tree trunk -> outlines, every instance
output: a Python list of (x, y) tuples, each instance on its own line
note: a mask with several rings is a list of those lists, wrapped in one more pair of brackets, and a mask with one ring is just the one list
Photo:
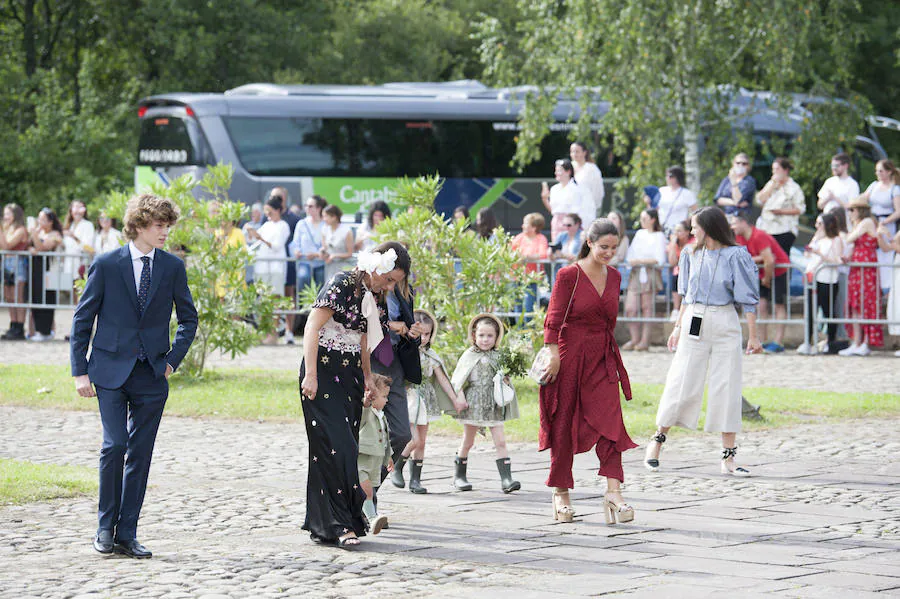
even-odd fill
[(701, 179), (699, 159), (700, 155), (699, 142), (699, 130), (694, 119), (690, 119), (684, 128), (684, 146), (685, 168), (687, 188), (699, 196), (701, 185)]
[(25, 56), (25, 70), (26, 76), (30, 78), (35, 74), (37, 67), (36, 32), (35, 29), (35, 8), (36, 0), (25, 0), (23, 7), (23, 49)]

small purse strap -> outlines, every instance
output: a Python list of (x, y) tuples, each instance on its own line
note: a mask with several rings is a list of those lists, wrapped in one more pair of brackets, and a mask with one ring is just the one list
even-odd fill
[(577, 288), (577, 283), (580, 278), (580, 274), (581, 268), (576, 265), (576, 281), (573, 287), (572, 293), (566, 310), (562, 324), (560, 327), (561, 329), (563, 325), (565, 325), (571, 305), (573, 301), (575, 292)]

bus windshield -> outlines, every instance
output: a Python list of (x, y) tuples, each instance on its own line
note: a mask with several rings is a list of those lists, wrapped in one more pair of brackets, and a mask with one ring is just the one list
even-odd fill
[(202, 134), (194, 122), (174, 116), (166, 115), (142, 119), (138, 150), (138, 164), (148, 166), (197, 165), (205, 165), (202, 138)]

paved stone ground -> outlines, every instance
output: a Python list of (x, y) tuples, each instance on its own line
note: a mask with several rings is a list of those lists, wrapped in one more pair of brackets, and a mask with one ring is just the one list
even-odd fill
[[(755, 432), (741, 440), (741, 461), (753, 470), (754, 478), (738, 479), (719, 476), (717, 440), (711, 435), (675, 439), (662, 454), (663, 470), (654, 474), (642, 470), (640, 449), (625, 454), (626, 496), (637, 512), (634, 523), (606, 526), (601, 505), (603, 486), (590, 453), (576, 458), (575, 523), (558, 525), (551, 518), (549, 491), (544, 486), (548, 457), (529, 444), (511, 446), (514, 470), (524, 490), (502, 495), (489, 441), (480, 438), (469, 463), (474, 492), (453, 494), (449, 489), (455, 440), (431, 439), (423, 481), (431, 493), (420, 497), (387, 485), (380, 494), (381, 510), (391, 518), (391, 527), (352, 552), (314, 545), (302, 531), (307, 446), (301, 425), (166, 417), (162, 424), (139, 536), (156, 554), (149, 562), (99, 556), (89, 547), (97, 512), (94, 497), (0, 508), (0, 598), (41, 597), (395, 597), (574, 597), (608, 595), (620, 597), (720, 597), (723, 591), (742, 597), (888, 597), (900, 593), (900, 419), (868, 420)], [(0, 407), (0, 457), (96, 467), (100, 425), (97, 414)], [(852, 359), (767, 356), (749, 359), (746, 378), (772, 385), (811, 387), (828, 371), (827, 389), (896, 390), (896, 361), (891, 357)], [(0, 343), (0, 362), (65, 362), (65, 344)], [(662, 380), (669, 357), (659, 353), (626, 355), (634, 380)], [(262, 347), (236, 365), (295, 368), (299, 349)]]

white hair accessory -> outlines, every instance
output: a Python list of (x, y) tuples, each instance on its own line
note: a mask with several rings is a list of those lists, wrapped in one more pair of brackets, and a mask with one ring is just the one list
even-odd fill
[(357, 265), (359, 269), (370, 274), (375, 273), (382, 275), (394, 270), (397, 257), (396, 251), (391, 248), (382, 254), (376, 251), (363, 251), (358, 254), (358, 260)]

